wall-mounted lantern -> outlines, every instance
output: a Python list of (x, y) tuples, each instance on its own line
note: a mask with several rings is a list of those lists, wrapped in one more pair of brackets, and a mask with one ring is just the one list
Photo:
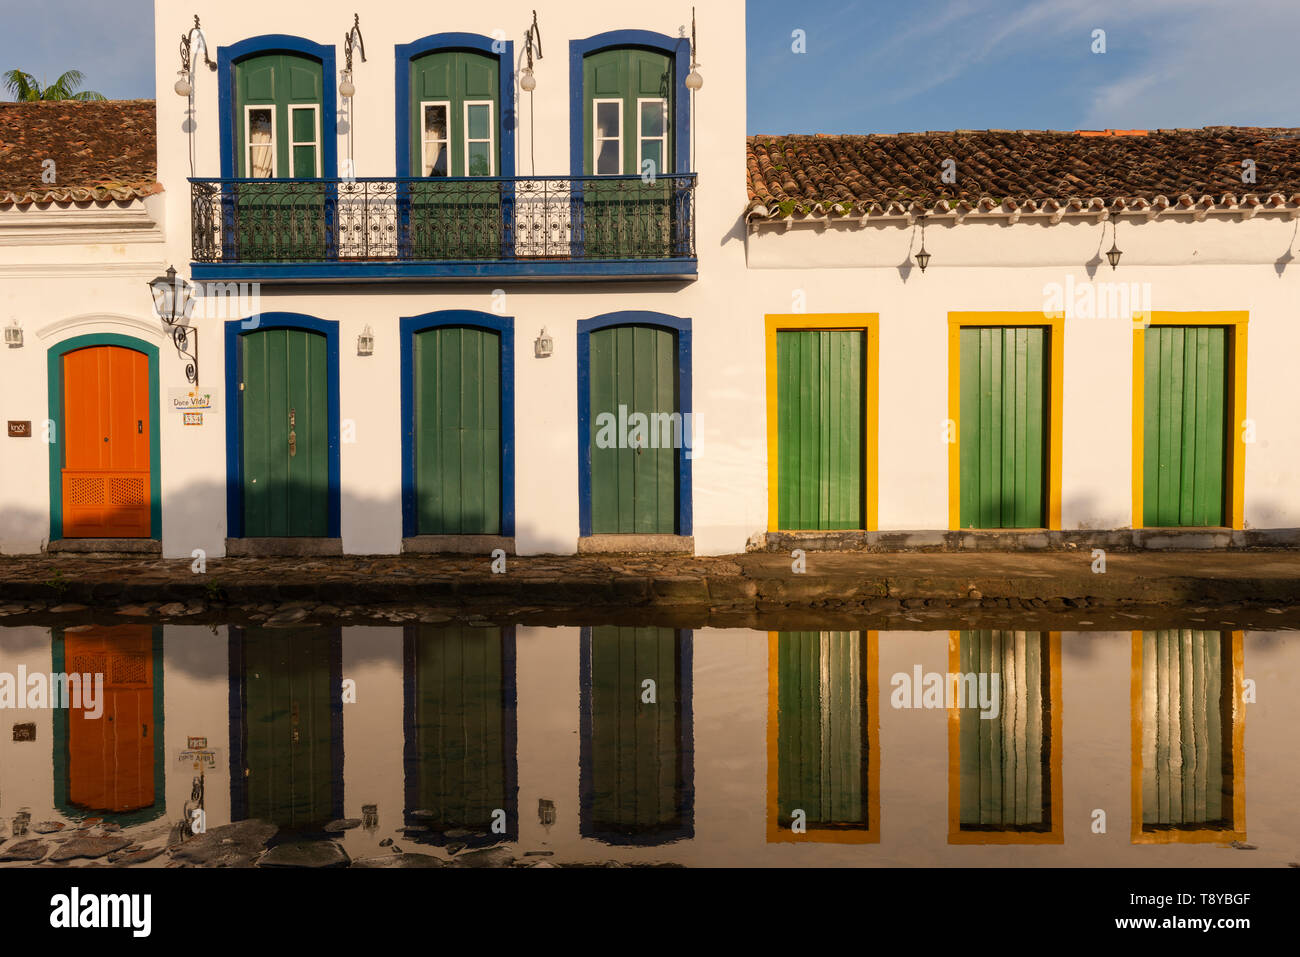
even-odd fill
[(553, 351), (553, 341), (544, 327), (535, 341), (535, 356), (538, 358), (546, 358), (551, 356)]
[(696, 36), (695, 7), (692, 11), (691, 40), (691, 69), (685, 80), (686, 87), (693, 92), (700, 90), (703, 85), (703, 78), (698, 70), (699, 64), (697, 55), (698, 51)]
[(1122, 252), (1117, 246), (1115, 233), (1116, 233), (1117, 224), (1116, 220), (1112, 219), (1112, 248), (1106, 252), (1107, 259), (1113, 270), (1115, 270), (1122, 256)]
[(919, 218), (920, 229), (921, 233), (921, 247), (919, 251), (915, 256), (916, 261), (922, 273), (924, 273), (931, 259), (931, 254), (926, 250), (924, 241), (926, 216), (923, 213)]
[(4, 342), (10, 348), (20, 348), (23, 344), (23, 331), (16, 319), (4, 329)]
[(537, 84), (533, 70), (535, 50), (537, 60), (543, 59), (541, 42), (536, 10), (533, 10), (533, 23), (526, 29), (525, 40), (526, 64), (520, 72), (519, 81), (520, 87), (523, 91), (531, 93), (535, 90)]
[(179, 77), (174, 86), (175, 93), (183, 97), (189, 97), (193, 92), (191, 72), (192, 42), (196, 35), (203, 54), (204, 60), (210, 70), (215, 71), (218, 65), (210, 59), (205, 37), (201, 28), (199, 15), (194, 15), (194, 27), (186, 34), (182, 35), (180, 49), (182, 68), (178, 73)]
[(374, 338), (372, 330), (370, 326), (366, 325), (357, 340), (357, 356), (369, 356), (373, 355), (374, 347)]
[[(199, 385), (197, 330), (188, 328), (189, 320), (194, 304), (194, 287), (186, 280), (178, 277), (174, 266), (169, 265), (166, 274), (155, 278), (149, 284), (155, 312), (170, 333), (179, 356), (189, 360), (185, 369), (187, 381), (195, 385)], [(193, 353), (189, 352), (192, 337)]]
[(359, 14), (354, 13), (354, 25), (345, 36), (345, 63), (339, 88), (339, 95), (348, 100), (355, 95), (355, 86), (352, 79), (353, 59), (353, 49), (359, 50), (361, 55), (361, 62), (366, 62), (366, 56), (364, 48), (364, 42), (359, 25)]

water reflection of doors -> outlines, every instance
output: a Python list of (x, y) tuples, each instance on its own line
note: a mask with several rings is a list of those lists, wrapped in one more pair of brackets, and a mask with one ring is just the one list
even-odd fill
[[(995, 631), (962, 631), (949, 634), (949, 673), (965, 677), (954, 686), (960, 697), (949, 710), (949, 844), (1063, 844), (1062, 795), (1060, 636), (1057, 632)], [(984, 680), (986, 708), (979, 706), (980, 680)], [(992, 679), (997, 674), (996, 695)]]
[(262, 819), (286, 828), (313, 828), (342, 816), (343, 776), (341, 678), (341, 638), (338, 629), (289, 630), (257, 628), (233, 629), (230, 645), (231, 691), (232, 820)]
[[(161, 794), (162, 755), (161, 664), (161, 630), (146, 626), (89, 627), (55, 637), (53, 672), (76, 674), (93, 682), (96, 675), (103, 675), (102, 711), (98, 718), (88, 716), (83, 695), (80, 708), (55, 708), (56, 774), (56, 802), (63, 812), (75, 815), (89, 812), (132, 815), (145, 810), (147, 819), (162, 813), (162, 807), (149, 814)], [(60, 763), (67, 772), (60, 775)]]
[(1244, 745), (1244, 710), (1241, 705), (1243, 666), (1242, 632), (1183, 630), (1133, 632), (1132, 695), (1132, 843), (1197, 843), (1245, 840)]
[(879, 841), (878, 697), (876, 693), (877, 644), (875, 632), (813, 632), (769, 633), (768, 792), (767, 835), (768, 842), (803, 842), (874, 843)]
[(581, 712), (580, 801), (580, 834), (611, 844), (655, 845), (693, 837), (693, 734), (691, 700), (691, 632), (670, 629), (604, 626), (582, 629), (580, 661)]
[(408, 827), (429, 829), (413, 834), (418, 841), (423, 835), (436, 844), (455, 839), (471, 845), (518, 839), (517, 789), (515, 645), (514, 628), (421, 625), (406, 628), (404, 645), (405, 821)]

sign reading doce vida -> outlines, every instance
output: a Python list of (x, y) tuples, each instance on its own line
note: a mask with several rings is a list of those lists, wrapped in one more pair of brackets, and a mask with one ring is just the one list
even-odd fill
[(218, 396), (215, 390), (188, 388), (170, 388), (168, 392), (168, 407), (173, 411), (185, 413), (192, 412), (202, 412), (215, 413), (219, 411), (218, 402)]

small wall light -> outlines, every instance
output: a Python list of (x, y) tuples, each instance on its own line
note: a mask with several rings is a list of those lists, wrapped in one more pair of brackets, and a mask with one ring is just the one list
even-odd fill
[(374, 339), (372, 330), (370, 326), (366, 325), (357, 340), (357, 352), (358, 356), (369, 356), (373, 355), (374, 347)]
[(166, 273), (155, 278), (148, 283), (153, 300), (155, 313), (170, 333), (179, 357), (187, 361), (185, 372), (187, 381), (197, 386), (199, 382), (198, 355), (198, 330), (189, 328), (192, 311), (196, 303), (194, 286), (183, 278), (178, 277), (174, 266), (169, 265)]
[(339, 88), (339, 95), (348, 100), (355, 95), (356, 89), (352, 79), (352, 59), (354, 49), (359, 49), (362, 62), (366, 62), (366, 56), (364, 48), (364, 42), (359, 25), (359, 14), (354, 14), (354, 24), (350, 31), (345, 35), (345, 63)]
[(915, 258), (918, 265), (922, 273), (924, 273), (931, 259), (931, 254), (926, 251), (924, 242), (925, 226), (925, 214), (919, 217), (921, 233), (921, 247)]
[(23, 331), (16, 319), (4, 330), (4, 341), (9, 348), (20, 348), (23, 344)]
[(543, 59), (542, 48), (536, 10), (533, 10), (533, 23), (527, 28), (525, 36), (525, 47), (527, 62), (520, 72), (519, 81), (520, 87), (523, 91), (531, 93), (536, 88), (537, 82), (533, 70), (535, 50), (537, 59)]
[(553, 350), (553, 341), (544, 327), (535, 341), (535, 356), (539, 358), (551, 357)]
[(698, 51), (696, 37), (695, 10), (693, 6), (692, 11), (691, 42), (691, 70), (685, 80), (686, 87), (693, 92), (701, 89), (704, 83), (702, 75), (698, 71), (699, 64), (697, 56)]
[(1115, 270), (1122, 256), (1122, 252), (1117, 246), (1115, 234), (1117, 224), (1115, 220), (1112, 220), (1112, 248), (1106, 252), (1107, 259), (1113, 270)]

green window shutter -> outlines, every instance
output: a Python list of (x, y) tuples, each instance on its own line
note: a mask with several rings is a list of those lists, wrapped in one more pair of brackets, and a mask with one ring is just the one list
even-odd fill
[(331, 704), (337, 689), (331, 688), (331, 660), (335, 654), (334, 635), (254, 628), (246, 629), (243, 645), (244, 736), (248, 818), (269, 821), (287, 829), (323, 825), (333, 819), (332, 786), (335, 773), (332, 750)]
[(1185, 526), (1221, 526), (1225, 524), (1227, 424), (1227, 329), (1220, 327), (1149, 326), (1144, 334), (1143, 525), (1150, 527)]
[(1046, 366), (1049, 333), (1038, 327), (965, 327), (960, 332), (960, 522), (962, 528), (1045, 528), (1047, 383)]
[[(978, 697), (980, 676), (984, 676), (989, 700), (997, 702), (997, 717), (984, 718), (980, 707), (961, 707), (959, 714), (960, 794), (960, 825), (963, 830), (1020, 831), (1046, 831), (1051, 829), (1050, 759), (1051, 739), (1050, 662), (1048, 634), (1039, 632), (1007, 631), (962, 631), (959, 640), (960, 673), (976, 676), (974, 685), (959, 684), (960, 704), (969, 704), (971, 693)], [(993, 674), (998, 675), (998, 696), (992, 697)]]
[[(412, 60), (410, 70), (411, 175), (421, 177), (430, 172), (430, 182), (412, 184), (409, 232), (412, 258), (431, 260), (498, 259), (502, 254), (504, 235), (499, 183), (438, 183), (441, 178), (502, 176), (500, 149), (502, 122), (499, 89), (499, 62), (496, 57), (469, 51), (439, 51)], [(438, 162), (434, 146), (424, 151), (426, 136), (434, 144), (440, 130), (446, 154)]]
[(782, 529), (863, 529), (865, 481), (863, 471), (864, 427), (866, 383), (864, 331), (777, 331), (778, 403), (778, 526)]
[(469, 327), (440, 327), (416, 334), (414, 345), (415, 436), (417, 517), (418, 534), (501, 534), (501, 427), (500, 336), (495, 332)]
[(416, 823), (440, 831), (455, 828), (490, 829), (495, 809), (507, 809), (505, 683), (502, 629), (419, 625), (413, 639), (415, 694), (414, 719), (415, 743), (416, 807), (407, 807), (408, 814), (417, 815)]
[[(603, 626), (591, 628), (591, 822), (597, 833), (648, 834), (680, 826), (684, 782), (683, 778), (680, 667), (680, 639), (672, 628)], [(646, 679), (654, 680), (655, 703), (643, 702)]]
[(1144, 631), (1142, 654), (1142, 791), (1143, 827), (1147, 830), (1183, 827), (1229, 827), (1232, 821), (1233, 754), (1231, 745), (1233, 677), (1230, 642), (1220, 631), (1183, 630)]
[(250, 537), (324, 537), (328, 529), (328, 409), (325, 336), (300, 329), (267, 329), (240, 336), (242, 355), (243, 483), (244, 535)]
[[(672, 534), (676, 532), (679, 458), (679, 437), (684, 426), (678, 409), (677, 338), (673, 331), (646, 326), (616, 326), (590, 333), (590, 428), (589, 437), (592, 533)], [(646, 415), (647, 427), (639, 432), (633, 429), (633, 414)], [(623, 422), (627, 422), (627, 447), (620, 448)]]
[(780, 826), (790, 827), (794, 811), (802, 809), (810, 826), (869, 828), (868, 775), (868, 738), (866, 726), (868, 688), (864, 687), (865, 636), (860, 632), (781, 632), (778, 637), (778, 813)]

